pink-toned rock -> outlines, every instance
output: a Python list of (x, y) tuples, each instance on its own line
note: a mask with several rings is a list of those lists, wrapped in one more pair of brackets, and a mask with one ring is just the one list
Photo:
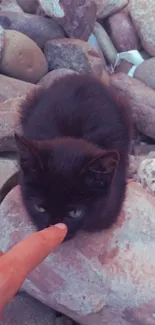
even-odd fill
[(16, 160), (12, 159), (1, 158), (0, 161), (0, 188), (2, 187), (9, 177), (11, 177), (17, 170), (17, 164)]
[(43, 86), (41, 87), (48, 88), (50, 86), (58, 79), (69, 74), (74, 74), (76, 73), (77, 75), (77, 72), (73, 70), (63, 68), (61, 69), (54, 70), (45, 75), (38, 83), (38, 85)]
[(130, 0), (129, 5), (129, 9), (132, 20), (134, 25), (141, 40), (143, 46), (146, 51), (148, 51), (153, 57), (155, 54), (155, 18), (154, 20), (155, 14), (155, 4), (154, 0)]
[(31, 38), (40, 48), (44, 48), (45, 42), (52, 39), (62, 38), (65, 37), (65, 33), (62, 28), (54, 19), (50, 18), (43, 17), (36, 15), (22, 13), (7, 11), (4, 11), (0, 12), (0, 25), (4, 28), (8, 30), (15, 30), (20, 32)]
[[(124, 207), (116, 225), (107, 231), (99, 233), (93, 234), (80, 233), (72, 240), (63, 244), (29, 275), (23, 286), (24, 290), (44, 303), (70, 316), (81, 324), (86, 325), (101, 325), (105, 324), (116, 325), (154, 325), (155, 297), (155, 283), (154, 279), (155, 269), (155, 259), (154, 255), (155, 237), (155, 199), (150, 195), (139, 185), (135, 183), (129, 182), (126, 201)], [(24, 210), (21, 201), (18, 186), (4, 200), (0, 208), (0, 231), (3, 235), (0, 238), (0, 247), (4, 252), (35, 229)]]
[(97, 6), (97, 17), (100, 18), (105, 18), (119, 11), (124, 8), (128, 4), (129, 0), (94, 0)]
[[(0, 152), (16, 151), (16, 146), (14, 140), (14, 134), (15, 130), (17, 130), (19, 126), (19, 114), (21, 105), (31, 90), (31, 92), (36, 91), (41, 88), (40, 87), (25, 83), (18, 80), (13, 79), (5, 77), (3, 78), (0, 77), (0, 117)], [(2, 90), (1, 87), (1, 83), (4, 79), (4, 83), (7, 80), (8, 78), (8, 84), (4, 84), (3, 82)], [(9, 96), (10, 93), (10, 99), (5, 101), (5, 99), (6, 94)], [(8, 90), (8, 95), (7, 92), (7, 88)]]
[(122, 12), (120, 12), (113, 15), (108, 18), (108, 31), (111, 38), (118, 52), (128, 51), (131, 50), (135, 50), (139, 48), (139, 44), (137, 35), (135, 29), (129, 16)]
[(94, 48), (86, 42), (76, 39), (69, 39), (60, 39), (48, 41), (45, 46), (45, 55), (48, 62), (49, 70), (53, 70), (63, 68), (74, 70), (81, 73), (92, 74), (97, 76), (101, 76), (103, 68), (103, 61), (99, 55)]
[(134, 78), (128, 76), (123, 73), (116, 73), (118, 74), (113, 74), (109, 80), (109, 85), (107, 85), (107, 89), (119, 104), (123, 106), (128, 105), (132, 112), (133, 116), (133, 120), (136, 125), (137, 129), (143, 134), (155, 139), (155, 126), (154, 128), (155, 122), (155, 91), (146, 85), (142, 82)]
[(143, 82), (150, 87), (154, 89), (155, 89), (155, 58), (150, 58), (152, 59), (149, 59), (140, 64), (136, 69), (134, 73), (134, 77), (139, 80)]
[(66, 32), (69, 37), (81, 39), (87, 41), (90, 35), (94, 25), (96, 18), (96, 4), (91, 0), (60, 0), (46, 0), (39, 0), (41, 6), (47, 15), (48, 15), (52, 17), (60, 23)]
[(17, 0), (18, 5), (21, 7), (24, 12), (29, 13), (35, 14), (38, 8), (39, 4), (38, 0)]

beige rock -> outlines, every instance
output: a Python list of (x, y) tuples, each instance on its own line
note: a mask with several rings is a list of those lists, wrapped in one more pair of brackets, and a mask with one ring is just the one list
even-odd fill
[(139, 43), (137, 35), (135, 29), (129, 16), (123, 12), (120, 12), (113, 15), (108, 18), (108, 31), (111, 38), (118, 52), (121, 52), (126, 51), (139, 49)]
[[(148, 193), (139, 185), (135, 183), (129, 182), (124, 207), (116, 225), (109, 230), (93, 234), (79, 233), (74, 239), (59, 246), (54, 253), (50, 254), (47, 259), (36, 268), (28, 277), (23, 286), (24, 290), (46, 304), (70, 316), (82, 325), (101, 325), (105, 324), (112, 325), (154, 325), (155, 293), (155, 283), (154, 279), (155, 269), (155, 256), (154, 252), (155, 240), (155, 198)], [(0, 247), (4, 252), (13, 245), (30, 233), (35, 230), (23, 208), (19, 192), (19, 188), (16, 188), (6, 197), (0, 207)]]
[(42, 52), (35, 42), (25, 35), (19, 32), (11, 30), (6, 30), (5, 32), (4, 45), (2, 53), (0, 64), (0, 72), (9, 76), (15, 78), (29, 82), (35, 83), (38, 81), (47, 73), (48, 69), (47, 61)]
[(149, 59), (140, 64), (136, 69), (134, 73), (134, 77), (139, 80), (143, 82), (148, 86), (154, 89), (155, 89), (155, 58), (150, 58), (152, 59)]
[(104, 28), (97, 22), (96, 22), (94, 27), (93, 32), (97, 39), (103, 52), (103, 53), (109, 62), (110, 63), (114, 65), (116, 60), (117, 52), (117, 51), (112, 42), (110, 38)]
[(149, 190), (154, 196), (155, 194), (155, 158), (148, 158), (144, 160), (140, 164), (138, 172), (138, 176), (139, 180), (144, 187), (145, 188)]
[(103, 67), (103, 61), (98, 54), (94, 48), (87, 43), (81, 40), (75, 39), (57, 39), (59, 40), (54, 40), (46, 42), (45, 51), (45, 55), (47, 59), (49, 67), (49, 70), (53, 70), (62, 68), (71, 69), (81, 73), (92, 74), (100, 77), (102, 73)]
[(155, 14), (155, 4), (154, 0), (130, 0), (129, 5), (129, 9), (132, 20), (143, 45), (144, 49), (150, 53), (153, 57), (155, 54), (155, 18), (154, 20)]
[(90, 35), (94, 25), (96, 18), (96, 4), (91, 0), (86, 0), (82, 1), (76, 0), (61, 0), (61, 2), (57, 0), (39, 0), (41, 7), (43, 8), (47, 15), (54, 18), (64, 29), (66, 33), (69, 37), (81, 39), (87, 41)]
[(129, 0), (94, 0), (97, 5), (97, 17), (100, 18), (105, 18), (119, 11), (124, 8), (128, 4)]
[(109, 93), (114, 96), (115, 100), (122, 106), (127, 105), (131, 108), (133, 116), (134, 123), (136, 124), (138, 130), (142, 133), (154, 139), (155, 139), (155, 126), (154, 128), (155, 122), (155, 91), (147, 86), (142, 82), (138, 80), (128, 76), (122, 73), (116, 73), (118, 74), (113, 74), (109, 80), (109, 85), (107, 85), (107, 90), (111, 92)]
[(73, 70), (63, 68), (61, 69), (54, 70), (50, 72), (41, 79), (38, 83), (38, 85), (43, 86), (41, 87), (47, 88), (52, 85), (55, 81), (56, 80), (66, 75), (70, 74), (74, 74), (76, 73), (77, 75), (77, 72)]
[(18, 5), (16, 0), (3, 0), (1, 1), (0, 2), (1, 2), (0, 9), (1, 10), (7, 10), (13, 12), (23, 12), (22, 8)]

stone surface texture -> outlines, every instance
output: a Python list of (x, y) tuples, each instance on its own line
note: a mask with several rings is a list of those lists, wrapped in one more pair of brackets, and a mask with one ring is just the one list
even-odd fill
[(1, 5), (0, 3), (0, 10), (7, 10), (13, 12), (19, 12), (19, 13), (23, 12), (22, 8), (19, 6), (16, 0), (2, 0), (1, 2), (0, 0)]
[(117, 51), (112, 42), (105, 29), (97, 22), (96, 22), (94, 27), (93, 32), (97, 39), (103, 52), (109, 63), (113, 64), (114, 65), (116, 60), (117, 52)]
[(120, 12), (113, 15), (108, 18), (108, 31), (111, 38), (118, 52), (122, 52), (126, 51), (135, 50), (139, 48), (139, 43), (138, 39), (137, 34), (133, 25), (131, 19), (128, 15), (123, 12)]
[(155, 197), (155, 157), (153, 158), (147, 158), (141, 162), (140, 167), (139, 165), (138, 176), (139, 180), (144, 187), (144, 188), (148, 189)]
[(155, 126), (154, 128), (155, 122), (155, 91), (146, 85), (142, 82), (138, 80), (128, 76), (123, 73), (116, 73), (118, 74), (113, 74), (109, 80), (109, 85), (106, 87), (109, 88), (111, 93), (113, 93), (114, 98), (122, 105), (128, 105), (132, 112), (134, 122), (137, 128), (141, 133), (146, 135), (154, 139), (155, 139)]
[(41, 79), (48, 71), (48, 65), (45, 56), (35, 42), (28, 37), (22, 33), (16, 31), (10, 30), (5, 31), (4, 43), (1, 60), (0, 61), (0, 72), (9, 76), (15, 78), (25, 81), (35, 83)]
[(1, 188), (8, 178), (13, 175), (14, 172), (17, 171), (17, 164), (16, 160), (10, 159), (5, 159), (7, 158), (2, 159), (1, 157), (0, 162), (0, 188)]
[(60, 0), (62, 1), (56, 0), (39, 0), (42, 7), (46, 13), (47, 14), (52, 17), (56, 20), (62, 25), (68, 36), (74, 38), (78, 38), (87, 41), (92, 31), (95, 22), (96, 16), (96, 4), (91, 0)]
[[(42, 302), (68, 315), (83, 325), (101, 325), (105, 324), (116, 325), (154, 325), (155, 283), (154, 279), (155, 269), (154, 247), (155, 243), (155, 198), (150, 195), (139, 185), (129, 181), (124, 207), (116, 225), (107, 231), (94, 234), (79, 233), (74, 239), (68, 242), (61, 244), (53, 254), (49, 255), (47, 259), (30, 274), (24, 283), (23, 288), (26, 292), (35, 297)], [(4, 200), (0, 208), (0, 230), (3, 234), (0, 238), (0, 247), (4, 252), (10, 247), (35, 229), (23, 208), (20, 197), (19, 189), (17, 186)]]
[(7, 11), (4, 11), (0, 12), (0, 25), (4, 28), (10, 30), (15, 30), (20, 32), (26, 35), (32, 39), (40, 48), (44, 48), (45, 42), (49, 40), (58, 38), (62, 38), (66, 35), (65, 34), (61, 26), (55, 21), (51, 18), (47, 18), (35, 15), (23, 13), (13, 12)]
[(24, 12), (29, 13), (35, 14), (38, 8), (39, 4), (38, 0), (17, 0), (18, 5), (21, 7)]
[(99, 55), (93, 47), (85, 42), (81, 40), (75, 39), (57, 39), (59, 40), (54, 40), (46, 42), (45, 51), (45, 55), (47, 59), (49, 67), (49, 70), (64, 68), (71, 69), (81, 73), (92, 74), (97, 76), (101, 76), (103, 68), (103, 62)]
[(146, 60), (137, 67), (134, 73), (134, 77), (139, 80), (145, 83), (145, 84), (153, 89), (155, 89), (155, 58), (151, 58), (151, 59)]
[(23, 293), (19, 294), (21, 295), (15, 297), (10, 303), (7, 307), (3, 315), (2, 321), (1, 319), (0, 321), (0, 325), (56, 325), (56, 318), (55, 314), (52, 310), (52, 309), (35, 300), (35, 299)]
[(130, 0), (129, 5), (129, 9), (131, 17), (141, 41), (144, 48), (147, 51), (153, 56), (155, 55), (155, 18), (154, 20), (155, 14), (155, 4), (154, 0)]
[(56, 80), (60, 78), (69, 74), (74, 74), (76, 73), (77, 75), (77, 72), (73, 70), (63, 68), (61, 69), (54, 70), (50, 72), (41, 79), (38, 83), (41, 87), (47, 88), (51, 86), (55, 81)]
[(97, 5), (97, 17), (100, 18), (105, 18), (119, 11), (124, 8), (124, 7), (128, 5), (129, 0), (94, 0)]

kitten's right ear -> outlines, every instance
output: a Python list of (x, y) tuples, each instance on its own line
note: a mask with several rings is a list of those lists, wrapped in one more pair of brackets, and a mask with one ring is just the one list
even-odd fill
[(19, 155), (20, 162), (20, 166), (23, 171), (29, 171), (29, 172), (37, 170), (41, 168), (42, 170), (43, 168), (43, 164), (40, 156), (36, 146), (30, 141), (26, 139), (22, 136), (16, 133), (15, 134), (15, 140), (17, 147)]

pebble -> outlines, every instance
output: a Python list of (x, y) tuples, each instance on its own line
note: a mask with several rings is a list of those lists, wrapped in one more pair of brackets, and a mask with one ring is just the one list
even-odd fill
[(97, 39), (98, 43), (99, 43), (105, 57), (107, 58), (108, 62), (114, 65), (116, 60), (117, 52), (117, 51), (112, 42), (105, 29), (97, 22), (96, 21), (93, 32)]
[(132, 110), (133, 120), (137, 128), (141, 133), (146, 135), (155, 140), (155, 91), (146, 85), (142, 82), (134, 78), (132, 78), (122, 73), (118, 73), (112, 75), (110, 79), (110, 84), (109, 86), (114, 97), (117, 102), (122, 105), (127, 105)]
[(62, 68), (63, 69), (58, 69), (51, 71), (42, 78), (38, 83), (41, 87), (47, 88), (49, 87), (58, 79), (69, 74), (69, 75), (77, 73), (76, 71), (70, 69)]
[(45, 56), (35, 42), (28, 37), (22, 33), (16, 31), (10, 30), (6, 30), (5, 32), (4, 45), (1, 58), (0, 65), (0, 72), (14, 78), (29, 82), (34, 83), (38, 82), (48, 71), (48, 65)]
[(51, 17), (52, 17), (61, 24), (64, 29), (66, 33), (69, 37), (81, 39), (87, 41), (91, 33), (95, 23), (96, 17), (96, 8), (97, 10), (95, 3), (91, 0), (83, 0), (85, 1), (77, 0), (61, 0), (61, 4), (58, 0), (40, 0), (40, 4), (46, 13)]
[(155, 4), (154, 0), (130, 0), (129, 5), (129, 11), (134, 25), (141, 40), (143, 46), (145, 50), (153, 56), (155, 55), (155, 8)]
[(144, 160), (143, 160), (140, 165), (139, 167), (138, 174), (139, 180), (143, 186), (143, 187), (148, 189), (154, 196), (155, 194), (155, 158), (148, 158)]
[(150, 58), (152, 59), (149, 59), (140, 64), (136, 69), (134, 73), (134, 77), (139, 80), (145, 83), (145, 84), (153, 89), (155, 89), (155, 58)]
[(103, 68), (103, 64), (102, 60), (99, 55), (92, 46), (85, 42), (81, 40), (75, 39), (58, 39), (56, 40), (48, 41), (45, 46), (45, 55), (49, 66), (49, 70), (64, 68), (71, 69), (76, 71), (80, 73), (92, 74), (100, 77), (102, 73)]
[(122, 52), (127, 51), (139, 49), (139, 41), (137, 35), (137, 34), (133, 25), (131, 19), (128, 15), (123, 12), (120, 12), (110, 16), (107, 21), (108, 21), (108, 29), (109, 35), (115, 46), (118, 52)]
[(46, 41), (65, 37), (65, 34), (61, 26), (52, 18), (47, 18), (36, 15), (22, 13), (6, 11), (2, 11), (1, 13), (0, 11), (0, 25), (4, 28), (8, 30), (15, 30), (20, 32), (24, 34), (33, 40), (40, 48), (44, 48)]
[(39, 5), (38, 0), (17, 0), (18, 5), (21, 7), (24, 12), (29, 13), (35, 14), (37, 10)]
[(128, 5), (128, 0), (94, 0), (97, 5), (97, 17), (100, 18), (106, 18), (119, 11)]

